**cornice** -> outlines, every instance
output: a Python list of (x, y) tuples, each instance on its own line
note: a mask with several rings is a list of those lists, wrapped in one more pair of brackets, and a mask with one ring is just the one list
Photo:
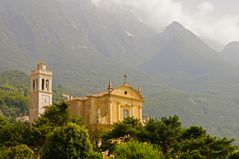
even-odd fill
[(142, 99), (133, 98), (121, 96), (121, 95), (110, 94), (110, 97), (115, 97), (123, 99), (132, 100), (140, 102), (144, 102), (144, 100)]

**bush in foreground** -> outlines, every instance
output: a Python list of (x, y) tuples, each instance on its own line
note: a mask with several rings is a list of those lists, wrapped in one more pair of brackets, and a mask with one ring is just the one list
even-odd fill
[(46, 142), (43, 148), (42, 157), (44, 159), (50, 159), (54, 158), (61, 159), (68, 159), (72, 158), (76, 159), (85, 158), (101, 158), (101, 157), (98, 153), (94, 152), (93, 151), (92, 146), (90, 142), (89, 137), (87, 130), (78, 125), (77, 125), (73, 123), (69, 123), (68, 125), (62, 127), (56, 128), (53, 132), (48, 135)]
[(116, 146), (115, 151), (114, 149), (113, 154), (115, 158), (116, 159), (163, 159), (163, 156), (161, 152), (153, 148), (153, 146), (145, 143), (142, 143), (134, 141), (130, 141)]

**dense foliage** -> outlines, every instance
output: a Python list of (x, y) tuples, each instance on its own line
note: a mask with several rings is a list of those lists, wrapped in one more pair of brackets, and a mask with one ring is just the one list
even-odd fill
[(17, 116), (24, 115), (28, 114), (28, 99), (25, 88), (20, 87), (16, 87), (10, 84), (5, 84), (1, 86), (0, 87), (0, 114), (2, 114), (8, 118), (12, 120), (16, 118)]
[(18, 71), (7, 71), (5, 72), (0, 73), (0, 85), (2, 85), (6, 84), (6, 83), (18, 88), (19, 90), (24, 91), (25, 96), (26, 95), (28, 91), (28, 90), (25, 89), (28, 88), (29, 84), (29, 78), (25, 73)]
[(21, 144), (20, 145), (4, 148), (3, 146), (0, 150), (0, 159), (31, 159), (32, 155), (33, 157), (33, 152), (27, 145)]
[(232, 145), (233, 140), (225, 138), (218, 138), (210, 135), (206, 133), (204, 129), (200, 127), (194, 126), (187, 128), (182, 127), (182, 125), (177, 116), (172, 116), (168, 118), (164, 117), (159, 120), (151, 119), (143, 125), (138, 119), (129, 118), (121, 122), (114, 124), (112, 131), (105, 134), (103, 138), (104, 139), (103, 146), (102, 146), (105, 150), (108, 149), (114, 154), (118, 148), (118, 143), (125, 143), (135, 140), (141, 143), (146, 143), (151, 145), (158, 149), (159, 152), (162, 152), (164, 157), (167, 158), (193, 159), (198, 158), (224, 158), (222, 159), (231, 158), (238, 155), (234, 153), (238, 151), (237, 147)]
[(56, 129), (51, 133), (48, 136), (45, 144), (43, 148), (43, 152), (42, 157), (44, 159), (50, 159), (55, 158), (60, 159), (81, 158), (91, 158), (89, 159), (96, 158), (101, 158), (99, 154), (95, 153), (92, 148), (87, 130), (78, 125), (73, 123), (70, 123), (66, 126), (60, 127)]
[[(35, 123), (31, 125), (28, 123), (17, 122), (13, 123), (4, 118), (5, 117), (0, 116), (0, 152), (1, 156), (6, 156), (3, 158), (13, 158), (15, 157), (10, 157), (15, 155), (17, 159), (23, 159), (32, 157), (34, 151), (34, 155), (42, 154), (44, 158), (55, 158), (56, 152), (59, 156), (56, 157), (67, 159), (73, 156), (76, 158), (100, 158), (99, 154), (93, 151), (88, 132), (82, 125), (82, 121), (76, 117), (70, 117), (68, 110), (68, 105), (64, 103), (57, 105), (52, 105), (45, 114), (40, 117)], [(55, 142), (57, 137), (58, 144)]]
[(6, 71), (8, 72), (4, 72), (0, 73), (0, 114), (4, 115), (6, 117), (11, 120), (15, 119), (18, 116), (23, 115), (27, 115), (28, 113), (28, 88), (29, 78), (25, 73), (17, 71)]
[[(208, 159), (212, 158), (233, 159), (239, 158), (238, 147), (232, 145), (233, 140), (225, 138), (220, 138), (209, 135), (202, 127), (192, 126), (188, 128), (183, 127), (177, 116), (164, 117), (159, 120), (155, 119), (151, 119), (143, 124), (139, 120), (132, 118), (128, 118), (123, 121), (114, 124), (111, 130), (106, 131), (100, 138), (102, 139), (102, 144), (100, 147), (95, 145), (96, 143), (89, 139), (94, 138), (88, 134), (88, 130), (82, 125), (82, 121), (77, 117), (73, 117), (69, 115), (68, 105), (64, 103), (56, 105), (52, 105), (44, 115), (43, 115), (33, 124), (18, 122), (12, 123), (0, 115), (0, 156), (7, 159), (13, 158), (17, 158), (21, 159), (30, 158), (34, 155), (41, 155), (43, 159), (54, 158), (97, 158), (101, 158), (100, 152), (108, 151), (115, 158), (127, 158), (131, 159), (140, 158), (144, 159), (149, 158), (155, 159), (168, 158), (191, 159)], [(98, 134), (92, 134), (96, 136), (101, 136)], [(98, 147), (96, 152), (95, 147)]]
[(29, 141), (31, 135), (30, 132), (30, 124), (28, 123), (24, 123), (18, 122), (14, 123), (10, 122), (6, 119), (1, 116), (0, 117), (0, 159), (14, 159), (12, 158), (20, 159), (28, 159), (32, 157), (33, 153), (33, 149), (30, 148)]
[(130, 141), (125, 143), (117, 145), (113, 153), (116, 159), (162, 159), (163, 157), (162, 153), (158, 150), (157, 150), (153, 147), (154, 146), (149, 144), (143, 143), (141, 143), (133, 141)]

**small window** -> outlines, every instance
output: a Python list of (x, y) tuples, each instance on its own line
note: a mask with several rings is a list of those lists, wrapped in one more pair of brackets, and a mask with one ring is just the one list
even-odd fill
[(126, 95), (129, 93), (126, 91), (123, 93)]
[(125, 109), (123, 109), (123, 119), (130, 117), (129, 116), (129, 110)]

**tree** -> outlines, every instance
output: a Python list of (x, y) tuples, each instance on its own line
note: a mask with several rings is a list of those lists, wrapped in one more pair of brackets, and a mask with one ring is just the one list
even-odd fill
[(4, 147), (0, 149), (0, 159), (31, 159), (32, 155), (33, 155), (33, 151), (26, 145), (24, 144), (20, 144), (20, 145), (8, 147), (4, 148)]
[(233, 153), (232, 153), (229, 158), (230, 159), (239, 159), (239, 152), (238, 151)]
[(142, 124), (141, 124), (140, 120), (136, 119), (132, 117), (128, 117), (122, 121), (116, 123), (112, 126), (112, 130), (104, 135), (103, 136), (103, 144), (102, 148), (105, 150), (110, 150), (110, 152), (112, 152), (114, 148), (116, 143), (115, 144), (114, 140), (122, 142), (126, 142), (132, 139), (137, 140), (137, 139), (143, 128)]
[[(166, 158), (196, 159), (211, 158), (227, 158), (231, 156), (231, 154), (235, 152), (236, 147), (232, 145), (233, 140), (225, 138), (219, 138), (208, 135), (202, 127), (192, 126), (188, 128), (184, 128), (179, 120), (178, 116), (172, 116), (168, 117), (164, 117), (159, 120), (151, 119), (143, 126), (139, 124), (132, 119), (127, 119), (114, 125), (112, 131), (105, 135), (108, 142), (104, 142), (104, 146), (112, 152), (116, 149), (118, 143), (123, 143), (132, 140), (136, 140), (140, 142), (152, 144), (160, 150)], [(115, 143), (112, 141), (121, 141)]]
[(136, 119), (132, 117), (128, 117), (121, 122), (115, 123), (113, 126), (112, 130), (108, 135), (109, 138), (120, 138), (125, 137), (127, 141), (127, 139), (137, 138), (138, 134), (139, 134), (143, 127), (140, 121), (141, 120)]
[(90, 142), (89, 137), (87, 130), (78, 125), (77, 125), (73, 123), (69, 123), (68, 125), (62, 127), (56, 128), (53, 132), (49, 134), (43, 148), (42, 157), (44, 159), (50, 159), (54, 158), (61, 159), (68, 159), (73, 158), (77, 159), (84, 158), (100, 158), (100, 155), (94, 152), (93, 151), (92, 146)]
[(44, 144), (48, 133), (52, 132), (55, 128), (60, 127), (67, 124), (69, 122), (70, 118), (68, 110), (68, 105), (65, 103), (61, 103), (63, 104), (57, 104), (50, 106), (46, 112), (36, 121), (33, 124), (30, 131), (31, 143), (30, 143), (33, 147), (37, 148), (41, 148)]
[(10, 147), (11, 146), (15, 146), (21, 144), (27, 144), (29, 133), (30, 128), (30, 124), (29, 123), (21, 122), (16, 122), (12, 123), (8, 121), (2, 117), (0, 115), (0, 146)]
[(181, 137), (179, 142), (181, 146), (181, 158), (228, 158), (235, 151), (236, 147), (231, 144), (235, 140), (224, 138), (219, 138), (206, 134), (206, 132), (203, 128), (194, 126), (192, 126), (189, 128), (184, 130)]
[(208, 135), (204, 129), (200, 127), (194, 126), (187, 128), (183, 128), (177, 116), (171, 116), (173, 117), (163, 118), (159, 121), (151, 119), (144, 127), (143, 136), (144, 140), (152, 144), (155, 144), (159, 146), (166, 158), (171, 158), (194, 159), (201, 158), (199, 159), (208, 158), (228, 158), (235, 150), (235, 146), (232, 145), (233, 140), (231, 140), (224, 138), (219, 138)]
[(70, 122), (76, 123), (78, 125), (82, 125), (83, 122), (82, 121), (79, 117), (70, 117), (69, 112), (69, 106), (65, 103), (63, 101), (63, 103), (50, 106), (46, 112), (33, 124), (30, 130), (29, 135), (27, 139), (29, 139), (28, 141), (28, 145), (29, 145), (37, 151), (34, 153), (41, 153), (42, 148), (46, 141), (47, 137), (50, 132), (54, 131), (54, 129), (61, 127), (68, 124)]
[(144, 143), (137, 142), (135, 141), (130, 141), (116, 146), (115, 151), (114, 149), (113, 154), (115, 158), (116, 159), (162, 159), (164, 158), (162, 153), (158, 150), (154, 149), (152, 145)]
[(70, 118), (69, 111), (69, 106), (64, 102), (60, 104), (57, 104), (50, 106), (43, 116), (41, 117), (46, 118), (49, 120), (49, 124), (50, 124), (56, 127), (59, 126), (65, 125), (65, 124), (69, 122)]
[(206, 130), (205, 130), (201, 127), (196, 126), (192, 126), (188, 128), (183, 131), (181, 137), (179, 137), (183, 140), (188, 139), (196, 139), (202, 137), (204, 137), (206, 134)]
[(0, 147), (3, 146), (4, 146), (4, 144), (6, 141), (5, 134), (6, 134), (8, 129), (9, 129), (10, 124), (4, 117), (0, 115)]
[(180, 137), (181, 133), (181, 122), (180, 122), (178, 117), (176, 116), (166, 118), (166, 117), (161, 118), (161, 120), (156, 120), (152, 119), (147, 122), (142, 133), (142, 136), (143, 140), (159, 146), (164, 154), (167, 155), (179, 156), (175, 153), (177, 153), (179, 148), (180, 148), (180, 143), (179, 145), (178, 138)]
[[(30, 125), (29, 123), (17, 122), (10, 122), (4, 118), (5, 117), (0, 116), (0, 145), (1, 153), (4, 153), (4, 155), (0, 154), (2, 156), (8, 156), (13, 152), (17, 152), (21, 145), (25, 145), (30, 146), (27, 148), (32, 148), (35, 152), (35, 154), (41, 154), (42, 148), (44, 144), (45, 146), (46, 140), (48, 135), (56, 129), (64, 128), (70, 122), (75, 123), (75, 125), (82, 125), (82, 120), (78, 117), (69, 117), (68, 106), (66, 103), (61, 103), (63, 104), (52, 105), (45, 114), (40, 117), (34, 124)], [(91, 158), (99, 158), (99, 154), (89, 150), (88, 156), (91, 156)]]
[(182, 147), (181, 152), (181, 156), (184, 156), (188, 154), (192, 154), (193, 152), (197, 152), (197, 154), (204, 157), (205, 158), (218, 158), (220, 159), (229, 158), (233, 152), (234, 152), (236, 147), (232, 145), (232, 141), (234, 140), (229, 140), (225, 138), (220, 139), (220, 138), (209, 136), (211, 135), (207, 135), (197, 139), (183, 140), (185, 141), (181, 142)]

